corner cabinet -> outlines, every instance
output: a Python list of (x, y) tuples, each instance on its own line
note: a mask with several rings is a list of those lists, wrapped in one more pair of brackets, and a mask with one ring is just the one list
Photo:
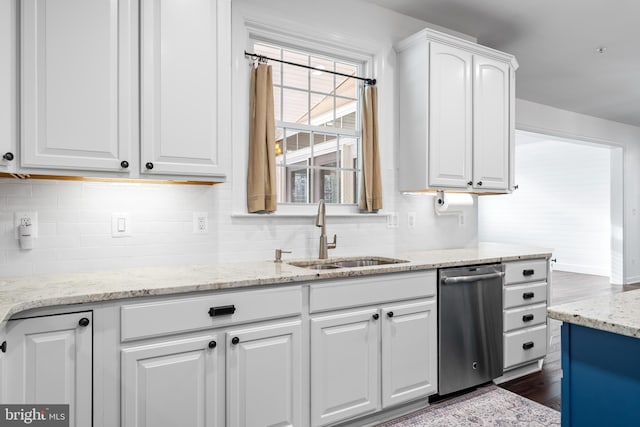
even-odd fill
[(76, 313), (11, 320), (7, 324), (1, 340), (6, 343), (2, 354), (4, 369), (1, 386), (0, 402), (4, 404), (69, 404), (70, 427), (82, 427), (92, 425), (92, 343), (92, 312), (87, 312)]
[(399, 183), (401, 191), (445, 190), (504, 193), (513, 189), (514, 104), (515, 100), (515, 71), (517, 64), (513, 56), (431, 30), (425, 30), (397, 44), (399, 71), (400, 132), (399, 153), (400, 163), (404, 165), (399, 171)]
[[(20, 104), (19, 153), (14, 153), (19, 166), (15, 171), (22, 174), (90, 176), (124, 178), (188, 179), (214, 181), (224, 180), (229, 137), (231, 0), (198, 0), (186, 2), (174, 0), (23, 0), (18, 3), (20, 10), (9, 10), (7, 21), (16, 22), (20, 18), (20, 38), (13, 27), (6, 29), (15, 45), (5, 46), (5, 37), (0, 44), (0, 56), (9, 58), (11, 66), (0, 65), (0, 93), (5, 93), (6, 81), (13, 81), (10, 72), (20, 70), (20, 100), (13, 96), (15, 106)], [(13, 51), (18, 39), (21, 43), (16, 55)], [(7, 166), (6, 161), (0, 161), (0, 170)], [(6, 108), (0, 104), (0, 113)]]

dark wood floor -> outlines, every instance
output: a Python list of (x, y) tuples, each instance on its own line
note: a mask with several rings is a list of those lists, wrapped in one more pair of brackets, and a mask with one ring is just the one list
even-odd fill
[[(560, 328), (561, 322), (550, 318), (551, 341), (542, 371), (502, 384), (501, 387), (559, 411), (561, 402)], [(610, 284), (608, 277), (579, 274), (557, 271), (553, 271), (550, 289), (550, 305), (560, 304), (629, 290), (640, 289), (640, 284), (628, 285), (623, 286)]]

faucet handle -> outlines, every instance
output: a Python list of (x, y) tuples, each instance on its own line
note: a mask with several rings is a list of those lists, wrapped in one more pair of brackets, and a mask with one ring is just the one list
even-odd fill
[(282, 254), (284, 253), (289, 254), (293, 252), (291, 251), (284, 250), (277, 248), (279, 249), (275, 249), (275, 257), (274, 262), (277, 263), (281, 263), (282, 261)]
[(327, 243), (327, 249), (335, 249), (337, 245), (337, 236), (335, 233), (333, 237), (333, 242), (331, 243)]

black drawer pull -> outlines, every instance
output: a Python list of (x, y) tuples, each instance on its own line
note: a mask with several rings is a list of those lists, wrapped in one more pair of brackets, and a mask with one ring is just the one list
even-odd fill
[(522, 321), (524, 322), (528, 322), (533, 320), (534, 319), (534, 315), (532, 314), (527, 314), (522, 316)]
[(535, 343), (530, 341), (523, 344), (522, 347), (524, 350), (528, 350), (533, 348)]
[(534, 269), (526, 269), (522, 271), (523, 276), (530, 276), (534, 275), (535, 272)]
[(234, 314), (236, 310), (235, 305), (227, 305), (225, 306), (211, 307), (208, 312), (211, 317), (219, 316), (224, 315), (229, 315)]
[(532, 299), (534, 296), (534, 292), (526, 292), (522, 294), (523, 299)]
[(7, 347), (7, 342), (5, 341), (4, 340), (0, 346), (0, 350), (4, 353), (6, 353)]

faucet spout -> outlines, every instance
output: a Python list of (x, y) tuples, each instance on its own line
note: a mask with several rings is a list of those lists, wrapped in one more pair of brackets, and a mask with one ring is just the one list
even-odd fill
[(333, 243), (327, 243), (326, 228), (326, 212), (325, 203), (323, 199), (319, 200), (318, 211), (316, 218), (316, 226), (321, 228), (321, 232), (319, 240), (319, 259), (324, 259), (328, 258), (328, 249), (334, 249), (336, 246), (336, 236), (334, 235)]

